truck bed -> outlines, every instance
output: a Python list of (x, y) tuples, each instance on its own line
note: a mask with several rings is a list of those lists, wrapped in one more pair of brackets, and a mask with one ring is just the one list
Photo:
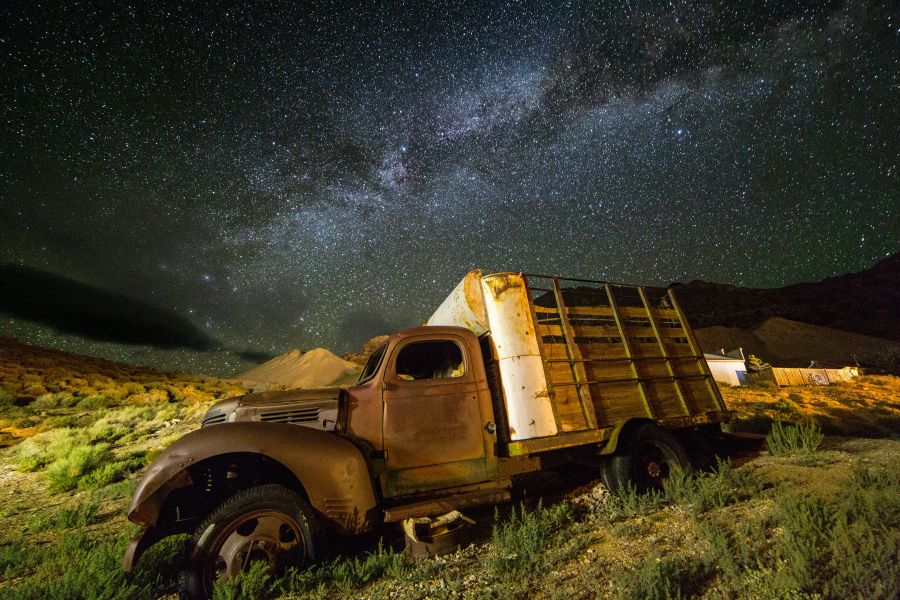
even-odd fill
[(726, 407), (696, 341), (671, 289), (645, 288), (582, 280), (523, 274), (527, 286), (531, 309), (558, 428), (561, 433), (606, 429), (631, 418), (644, 417), (678, 426), (717, 421)]

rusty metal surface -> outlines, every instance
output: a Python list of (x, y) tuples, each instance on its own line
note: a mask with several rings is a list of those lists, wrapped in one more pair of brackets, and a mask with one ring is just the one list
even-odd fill
[[(470, 330), (458, 327), (433, 326), (404, 330), (390, 338), (381, 376), (383, 383), (380, 401), (383, 406), (382, 425), (385, 472), (381, 478), (382, 493), (388, 497), (488, 480), (496, 474), (495, 437), (486, 430), (487, 424), (494, 421), (492, 405), (478, 339)], [(396, 363), (400, 352), (408, 345), (439, 340), (455, 343), (461, 350), (465, 367), (463, 375), (449, 379), (406, 380), (397, 375)], [(352, 418), (347, 427), (356, 428)]]
[(384, 522), (394, 522), (409, 518), (429, 516), (457, 509), (462, 509), (508, 501), (511, 497), (510, 490), (512, 484), (510, 479), (506, 478), (473, 486), (463, 486), (451, 494), (392, 507), (384, 510)]
[(331, 388), (303, 389), (254, 393), (227, 399), (217, 402), (207, 411), (202, 420), (203, 426), (239, 421), (287, 422), (325, 430), (333, 430), (337, 419), (338, 401), (341, 390), (340, 386)]
[(347, 440), (331, 433), (282, 423), (238, 422), (200, 429), (185, 435), (156, 458), (137, 487), (129, 512), (129, 519), (140, 524), (155, 526), (159, 510), (174, 482), (185, 479), (187, 470), (209, 458), (232, 453), (245, 453), (266, 456), (280, 463), (295, 475), (308, 495), (310, 503), (324, 519), (341, 531), (350, 533), (364, 529), (371, 525), (368, 519), (376, 502), (367, 465), (359, 449)]

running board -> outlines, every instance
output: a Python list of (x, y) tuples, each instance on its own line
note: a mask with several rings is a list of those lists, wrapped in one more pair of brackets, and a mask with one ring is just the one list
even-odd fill
[(478, 506), (507, 502), (512, 498), (509, 489), (511, 483), (507, 480), (500, 484), (506, 487), (492, 486), (487, 488), (410, 504), (393, 507), (384, 510), (384, 522), (396, 522), (411, 518), (431, 516), (457, 510), (470, 508)]

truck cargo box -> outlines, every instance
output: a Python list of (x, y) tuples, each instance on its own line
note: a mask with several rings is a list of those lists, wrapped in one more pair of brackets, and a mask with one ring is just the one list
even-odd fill
[(524, 447), (551, 449), (567, 443), (547, 440), (541, 445), (525, 442), (542, 438), (564, 438), (580, 440), (635, 418), (648, 418), (671, 428), (719, 422), (728, 418), (721, 395), (672, 290), (612, 284), (604, 282), (519, 273), (484, 274), (474, 269), (463, 279), (428, 320), (427, 325), (461, 325), (490, 340), (491, 357), (499, 372), (499, 390), (508, 420), (505, 438)]

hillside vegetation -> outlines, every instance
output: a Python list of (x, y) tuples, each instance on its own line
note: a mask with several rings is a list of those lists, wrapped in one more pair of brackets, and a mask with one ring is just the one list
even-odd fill
[[(670, 598), (694, 596), (712, 598), (892, 598), (900, 593), (900, 445), (897, 439), (900, 389), (897, 377), (866, 377), (829, 387), (723, 389), (727, 404), (739, 414), (738, 430), (766, 432), (772, 419), (797, 424), (776, 427), (769, 449), (722, 458), (714, 469), (695, 476), (674, 478), (661, 494), (639, 495), (627, 489), (615, 496), (591, 479), (591, 473), (570, 472), (549, 488), (520, 488), (515, 504), (471, 513), (480, 525), (478, 542), (452, 555), (415, 562), (400, 552), (401, 540), (394, 529), (350, 543), (339, 542), (323, 565), (276, 580), (258, 570), (217, 591), (218, 598), (319, 598), (342, 597), (403, 598)], [(226, 381), (143, 369), (16, 345), (5, 340), (0, 351), (0, 414), (7, 447), (0, 452), (0, 598), (174, 598), (183, 537), (159, 544), (142, 559), (135, 579), (127, 582), (119, 570), (125, 545), (137, 529), (125, 520), (125, 511), (142, 469), (159, 450), (199, 424), (199, 418), (213, 400), (242, 391)], [(828, 434), (822, 442), (818, 427)]]

